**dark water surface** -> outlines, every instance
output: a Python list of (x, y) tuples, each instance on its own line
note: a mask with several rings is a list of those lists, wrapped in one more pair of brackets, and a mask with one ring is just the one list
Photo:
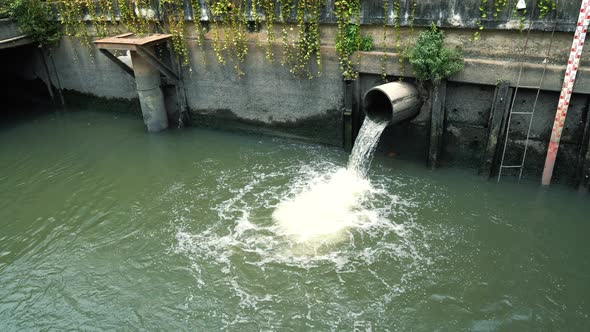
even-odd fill
[[(454, 170), (429, 171), (421, 164), (377, 156), (369, 173), (370, 189), (349, 212), (358, 214), (359, 222), (338, 232), (337, 236), (320, 236), (309, 242), (285, 234), (272, 215), (281, 202), (293, 197), (345, 168), (348, 156), (339, 149), (270, 138), (192, 128), (147, 135), (138, 116), (88, 111), (38, 115), (26, 121), (14, 121), (0, 125), (0, 330), (127, 329), (214, 331), (304, 330), (323, 331), (590, 331), (590, 198), (558, 186), (545, 191), (534, 184), (497, 184), (481, 180), (470, 171)], [(312, 208), (299, 210), (302, 219), (315, 213)]]

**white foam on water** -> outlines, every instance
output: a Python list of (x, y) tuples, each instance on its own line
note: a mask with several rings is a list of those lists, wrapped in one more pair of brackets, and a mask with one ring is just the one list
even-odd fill
[(387, 125), (387, 122), (375, 122), (367, 118), (362, 126), (349, 159), (348, 169), (340, 169), (333, 173), (324, 174), (314, 180), (302, 191), (292, 198), (282, 201), (274, 212), (273, 217), (282, 230), (284, 234), (292, 236), (299, 242), (323, 240), (321, 241), (337, 241), (342, 239), (342, 231), (349, 228), (374, 223), (379, 219), (378, 213), (363, 204), (375, 191), (366, 176), (381, 134)]
[(185, 256), (196, 279), (196, 288), (201, 290), (221, 285), (232, 294), (244, 316), (251, 310), (257, 310), (273, 301), (288, 301), (281, 292), (289, 291), (279, 287), (276, 291), (258, 287), (261, 282), (243, 271), (265, 274), (269, 269), (275, 273), (288, 273), (295, 277), (324, 270), (335, 272), (342, 286), (349, 283), (351, 274), (373, 268), (376, 262), (385, 261), (394, 262), (402, 267), (396, 277), (379, 273), (379, 269), (371, 271), (371, 278), (388, 288), (376, 298), (374, 311), (382, 312), (396, 297), (414, 287), (411, 281), (424, 275), (430, 263), (424, 256), (424, 230), (412, 220), (418, 205), (410, 193), (397, 194), (395, 188), (406, 185), (392, 177), (374, 176), (373, 183), (363, 176), (363, 172), (352, 171), (322, 158), (320, 153), (309, 161), (293, 162), (280, 169), (273, 165), (259, 164), (239, 170), (220, 170), (214, 165), (199, 164), (201, 174), (207, 174), (217, 185), (204, 194), (198, 186), (186, 185), (172, 188), (166, 199), (176, 197), (197, 199), (201, 204), (187, 204), (196, 210), (179, 208), (174, 216), (176, 242), (171, 252)]
[(299, 242), (317, 239), (318, 237), (335, 236), (350, 227), (373, 221), (378, 217), (375, 212), (363, 207), (363, 203), (373, 190), (372, 186), (368, 180), (360, 178), (353, 173), (346, 169), (340, 169), (334, 173), (325, 175), (314, 181), (303, 191), (291, 199), (283, 201), (273, 213), (273, 217), (281, 228), (283, 234), (292, 236)]

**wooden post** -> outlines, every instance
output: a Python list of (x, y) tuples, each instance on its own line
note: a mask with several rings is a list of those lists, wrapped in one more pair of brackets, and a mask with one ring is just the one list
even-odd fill
[(52, 48), (47, 48), (47, 53), (51, 61), (52, 66), (55, 77), (56, 80), (58, 93), (60, 97), (61, 105), (65, 107), (65, 100), (63, 94), (62, 87), (58, 71), (57, 70), (51, 49)]
[(583, 164), (583, 169), (581, 181), (579, 188), (580, 192), (586, 192), (586, 193), (590, 192), (590, 148), (587, 147), (590, 145), (590, 139), (586, 140), (585, 144), (587, 148)]
[(352, 124), (353, 104), (353, 87), (354, 81), (348, 80), (344, 80), (344, 98), (343, 121), (343, 147), (346, 152), (350, 152), (352, 150), (353, 142)]
[(434, 84), (432, 88), (431, 122), (430, 143), (428, 159), (428, 166), (433, 169), (437, 167), (442, 150), (443, 136), (445, 113), (445, 105), (447, 81), (442, 79), (440, 82)]
[(43, 50), (41, 45), (40, 44), (38, 48), (39, 52), (39, 55), (41, 59), (45, 73), (46, 78), (47, 79), (42, 81), (46, 84), (46, 86), (49, 94), (53, 103), (55, 103), (55, 98), (53, 90), (53, 86), (50, 73), (49, 74), (49, 69), (47, 64)]
[(483, 176), (490, 179), (493, 175), (493, 166), (496, 160), (497, 146), (501, 132), (509, 111), (511, 100), (511, 91), (509, 82), (501, 82), (496, 87), (488, 124), (488, 139), (482, 165), (480, 171)]
[(579, 192), (588, 192), (590, 189), (590, 105), (587, 104), (585, 110), (584, 114), (585, 118), (585, 123), (583, 136), (578, 156), (578, 164), (576, 170), (576, 174), (575, 183), (579, 188)]
[(363, 104), (361, 93), (361, 75), (360, 73), (356, 80), (353, 81), (352, 92), (352, 137), (353, 145), (355, 141), (361, 126), (364, 119)]

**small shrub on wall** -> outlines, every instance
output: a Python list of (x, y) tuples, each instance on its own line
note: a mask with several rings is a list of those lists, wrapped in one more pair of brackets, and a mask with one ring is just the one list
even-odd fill
[(50, 7), (47, 3), (36, 0), (12, 0), (8, 1), (3, 1), (0, 6), (0, 10), (1, 16), (14, 17), (18, 25), (19, 30), (23, 33), (30, 36), (35, 42), (42, 45), (55, 43), (60, 39), (59, 26), (53, 18), (53, 14)]
[(431, 80), (436, 84), (442, 80), (447, 78), (460, 71), (464, 68), (464, 61), (461, 49), (457, 48), (449, 48), (444, 46), (444, 33), (433, 23), (429, 29), (419, 34), (416, 44), (407, 54), (408, 60), (412, 67), (417, 79), (423, 81)]

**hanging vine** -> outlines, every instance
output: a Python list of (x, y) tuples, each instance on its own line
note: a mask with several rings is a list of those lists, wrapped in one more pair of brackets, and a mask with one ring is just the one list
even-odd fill
[(522, 10), (517, 7), (517, 4), (515, 4), (514, 11), (513, 9), (514, 14), (518, 16), (519, 24), (519, 31), (521, 34), (523, 30), (524, 30), (526, 18), (526, 13), (527, 15), (528, 11), (527, 9), (522, 9)]
[(232, 33), (233, 45), (235, 48), (235, 56), (237, 60), (234, 66), (239, 75), (244, 75), (241, 65), (245, 60), (245, 58), (248, 53), (249, 49), (248, 49), (246, 33), (247, 33), (247, 18), (245, 14), (245, 0), (239, 0), (237, 5), (234, 7), (239, 11), (234, 15), (232, 15)]
[(203, 33), (204, 33), (202, 24), (201, 23), (201, 14), (202, 10), (200, 0), (191, 0), (190, 5), (191, 3), (191, 9), (193, 13), (193, 22), (195, 30), (196, 36), (197, 45), (201, 47), (202, 47)]
[(265, 17), (267, 38), (266, 43), (266, 58), (272, 63), (274, 60), (274, 54), (272, 48), (276, 38), (275, 37), (274, 24), (276, 20), (275, 5), (275, 0), (261, 0), (262, 4), (263, 12)]
[(472, 38), (473, 41), (478, 41), (480, 38), (480, 34), (484, 29), (483, 20), (488, 18), (487, 12), (487, 8), (488, 0), (482, 0), (482, 1), (479, 8), (480, 16), (479, 20), (476, 22), (477, 28)]
[(90, 42), (90, 37), (86, 28), (86, 24), (84, 21), (84, 7), (81, 2), (73, 0), (67, 0), (62, 2), (62, 6), (58, 6), (61, 22), (65, 27), (65, 35), (77, 38), (84, 45), (89, 48), (91, 47)]
[[(319, 16), (321, 0), (300, 0), (297, 5), (296, 10), (296, 39), (294, 43), (289, 46), (288, 57), (290, 67), (290, 71), (293, 75), (301, 77), (306, 77), (310, 79), (321, 75), (321, 53), (320, 51)], [(317, 70), (313, 70), (311, 61), (314, 56)]]
[[(147, 19), (142, 13), (142, 9), (139, 1), (133, 0), (119, 0), (118, 3), (121, 16), (120, 18), (122, 23), (124, 24), (126, 28), (136, 34), (145, 34), (149, 33), (149, 24), (147, 23)], [(162, 1), (160, 4), (161, 7), (166, 5), (166, 1)]]
[(507, 1), (509, 0), (495, 0), (494, 5), (495, 9), (493, 15), (494, 18), (498, 18), (500, 13), (502, 12), (507, 5)]
[(395, 16), (394, 20), (395, 38), (395, 43), (397, 53), (401, 52), (401, 9), (400, 0), (395, 0), (394, 3), (394, 12)]
[(556, 9), (556, 2), (553, 0), (540, 0), (538, 4), (539, 12), (539, 18), (543, 18), (547, 16), (551, 11), (555, 11)]
[(351, 56), (354, 51), (350, 46), (351, 41), (347, 38), (349, 36), (348, 31), (350, 26), (360, 29), (360, 0), (339, 0), (335, 2), (335, 12), (337, 19), (337, 25), (336, 48), (339, 58), (339, 64), (345, 80), (354, 80), (358, 75), (351, 59)]
[[(387, 43), (387, 24), (389, 12), (389, 0), (383, 0), (383, 21), (382, 25), (383, 31), (383, 37), (382, 41), (385, 49), (386, 47)], [(384, 49), (380, 58), (381, 74), (381, 80), (384, 82), (388, 82), (387, 75), (387, 51), (388, 50)]]
[(89, 19), (94, 23), (93, 25), (95, 29), (97, 35), (101, 37), (108, 35), (108, 28), (104, 21), (99, 18), (96, 8), (97, 4), (92, 0), (84, 0), (85, 5), (88, 11)]
[(246, 3), (242, 0), (210, 0), (208, 4), (210, 13), (209, 17), (213, 19), (213, 40), (214, 51), (218, 59), (221, 64), (232, 63), (239, 76), (244, 75), (242, 65), (248, 52), (247, 38), (246, 37), (248, 20), (246, 14)]
[(405, 62), (404, 64), (405, 59), (402, 55), (402, 51), (403, 51), (402, 47), (401, 32), (401, 11), (400, 0), (395, 0), (394, 5), (394, 9), (395, 17), (394, 21), (395, 35), (395, 41), (396, 51), (399, 56), (399, 61), (401, 70), (400, 75), (400, 81), (405, 75)]
[[(287, 67), (292, 74), (299, 77), (313, 78), (321, 75), (322, 64), (320, 34), (320, 13), (326, 2), (322, 0), (206, 0), (205, 5), (199, 0), (160, 0), (156, 8), (151, 0), (59, 0), (54, 4), (60, 21), (64, 26), (66, 35), (75, 37), (90, 48), (90, 34), (100, 37), (108, 36), (115, 25), (119, 25), (126, 30), (138, 35), (145, 35), (157, 30), (172, 34), (171, 43), (174, 50), (184, 65), (189, 65), (189, 50), (185, 33), (185, 10), (192, 12), (196, 44), (202, 48), (205, 34), (200, 15), (206, 8), (210, 23), (213, 49), (220, 64), (231, 64), (239, 75), (244, 75), (243, 64), (249, 52), (248, 34), (250, 29), (257, 32), (264, 23), (266, 39), (257, 38), (256, 43), (265, 51), (265, 58), (272, 62), (276, 59), (274, 52), (277, 38), (282, 40), (282, 53), (281, 64)], [(345, 79), (354, 79), (357, 75), (351, 55), (358, 50), (369, 50), (373, 48), (372, 38), (362, 36), (360, 26), (360, 0), (339, 0), (334, 4), (338, 25), (336, 40), (336, 48), (339, 58), (339, 63)], [(400, 29), (401, 12), (399, 0), (386, 0), (394, 1), (396, 34), (395, 34), (396, 46), (400, 52), (402, 43)], [(276, 22), (282, 23), (280, 37), (276, 36), (275, 27)], [(386, 38), (387, 21), (384, 21), (384, 43)], [(87, 21), (92, 25), (93, 29), (88, 30)], [(359, 52), (356, 62), (361, 62)], [(385, 56), (381, 62), (385, 63)]]
[(403, 48), (400, 54), (400, 60), (399, 58), (401, 69), (401, 74), (400, 81), (403, 80), (406, 72), (406, 68), (407, 62), (406, 60), (410, 51), (411, 46), (413, 46), (413, 38), (415, 30), (415, 19), (416, 9), (417, 5), (416, 0), (412, 0), (410, 7), (411, 6), (409, 21), (409, 31), (404, 43), (403, 44)]
[[(250, 0), (250, 11), (252, 22), (251, 31), (260, 32), (262, 26), (263, 18), (259, 12), (260, 7), (261, 9), (261, 1), (263, 0)], [(262, 41), (260, 38), (260, 33), (257, 33), (256, 44), (259, 48), (263, 48)]]
[(295, 4), (293, 0), (280, 0), (280, 14), (279, 19), (282, 25), (281, 30), (281, 37), (283, 49), (283, 55), (281, 61), (281, 65), (285, 65), (293, 62), (294, 57), (291, 45), (296, 41), (289, 39), (289, 31), (293, 31), (293, 27), (288, 27), (288, 23), (289, 23), (295, 9)]
[(173, 48), (183, 65), (189, 65), (189, 55), (188, 48), (185, 36), (185, 21), (184, 0), (160, 0), (160, 10), (164, 24), (172, 35), (172, 44)]

